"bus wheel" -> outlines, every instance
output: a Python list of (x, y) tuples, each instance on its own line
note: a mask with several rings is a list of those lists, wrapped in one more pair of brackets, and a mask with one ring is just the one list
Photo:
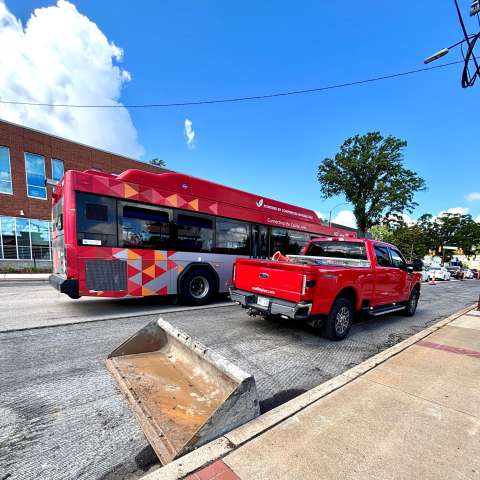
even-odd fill
[(181, 280), (180, 291), (180, 297), (183, 303), (191, 305), (203, 305), (209, 303), (216, 290), (214, 275), (207, 269), (193, 269), (186, 273)]

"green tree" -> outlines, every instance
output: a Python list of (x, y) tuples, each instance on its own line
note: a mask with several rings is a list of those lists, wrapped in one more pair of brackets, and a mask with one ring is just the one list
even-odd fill
[[(437, 219), (437, 239), (438, 247), (453, 246), (463, 250), (464, 254), (468, 256), (472, 255), (475, 250), (475, 247), (480, 245), (480, 224), (474, 221), (471, 215), (457, 214), (448, 213), (441, 216)], [(451, 256), (452, 251), (445, 251), (446, 259)]]
[(414, 200), (415, 193), (426, 189), (425, 181), (413, 171), (403, 167), (403, 151), (407, 144), (406, 141), (390, 136), (385, 138), (378, 132), (370, 132), (363, 136), (359, 135), (349, 138), (342, 144), (339, 151), (334, 158), (325, 158), (318, 168), (318, 179), (320, 183), (322, 196), (328, 198), (338, 195), (343, 195), (353, 206), (358, 227), (363, 234), (370, 228), (381, 223), (390, 217), (394, 213), (412, 212), (418, 204)]
[(416, 258), (422, 258), (429, 252), (429, 238), (423, 229), (417, 224), (409, 225), (402, 220), (394, 223), (392, 222), (373, 226), (369, 231), (374, 239), (384, 241), (396, 245), (411, 262)]
[(380, 225), (375, 225), (370, 228), (369, 231), (373, 239), (389, 243), (393, 243), (393, 231), (392, 227), (388, 224), (378, 224)]
[(149, 161), (150, 164), (158, 167), (165, 168), (166, 166), (166, 161), (162, 159), (156, 158), (153, 159)]

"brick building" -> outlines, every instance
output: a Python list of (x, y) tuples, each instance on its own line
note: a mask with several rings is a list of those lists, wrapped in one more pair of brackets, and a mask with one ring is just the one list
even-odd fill
[(27, 267), (49, 268), (51, 257), (50, 238), (51, 196), (52, 188), (45, 180), (58, 181), (66, 170), (74, 169), (78, 170), (95, 169), (108, 172), (118, 173), (132, 168), (155, 172), (162, 171), (159, 167), (57, 137), (32, 129), (0, 120), (0, 270), (11, 268), (21, 269)]

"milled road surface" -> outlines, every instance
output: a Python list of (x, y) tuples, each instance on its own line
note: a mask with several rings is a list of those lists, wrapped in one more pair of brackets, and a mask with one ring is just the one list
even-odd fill
[[(147, 469), (156, 467), (155, 457), (122, 395), (118, 391), (104, 364), (106, 354), (158, 314), (128, 319), (110, 320), (36, 329), (0, 333), (0, 480), (128, 479), (139, 478)], [(480, 293), (480, 281), (440, 283), (436, 286), (424, 285), (417, 315), (411, 318), (391, 315), (355, 324), (348, 339), (342, 342), (331, 342), (319, 337), (313, 329), (297, 322), (278, 320), (265, 321), (249, 317), (237, 306), (232, 306), (164, 314), (164, 318), (197, 338), (255, 376), (262, 410), (267, 410), (338, 374), (475, 301)]]

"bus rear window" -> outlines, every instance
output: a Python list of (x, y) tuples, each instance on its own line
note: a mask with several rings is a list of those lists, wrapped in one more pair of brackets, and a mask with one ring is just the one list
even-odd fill
[(94, 220), (103, 222), (108, 221), (108, 207), (105, 205), (91, 203), (87, 203), (85, 207), (85, 215), (88, 220)]
[(117, 228), (116, 199), (82, 192), (76, 192), (77, 231), (78, 244), (88, 246), (106, 246), (113, 247), (117, 246)]
[(340, 241), (314, 241), (309, 246), (304, 255), (311, 256), (352, 259), (367, 260), (366, 248), (364, 243)]

